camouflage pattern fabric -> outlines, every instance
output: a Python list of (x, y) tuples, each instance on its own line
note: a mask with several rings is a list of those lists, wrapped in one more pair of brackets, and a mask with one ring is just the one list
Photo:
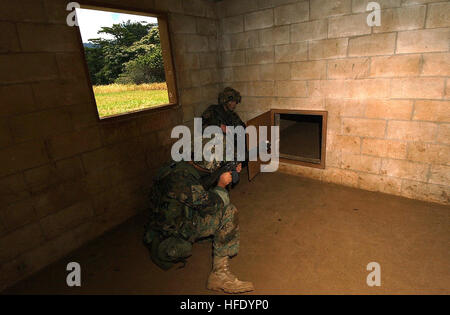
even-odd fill
[[(239, 236), (238, 229), (232, 225), (237, 224), (234, 207), (224, 205), (230, 202), (213, 190), (206, 191), (201, 184), (201, 176), (194, 166), (185, 161), (171, 163), (162, 167), (159, 171), (154, 182), (151, 197), (153, 206), (144, 237), (144, 242), (152, 247), (151, 253), (153, 261), (164, 270), (170, 268), (173, 263), (184, 259), (190, 256), (190, 247), (188, 243), (192, 244), (197, 238), (214, 235), (214, 251), (218, 253), (237, 253)], [(224, 188), (221, 194), (229, 195)]]
[(223, 208), (215, 214), (211, 215), (206, 215), (205, 217), (197, 216), (194, 221), (196, 226), (197, 234), (198, 238), (214, 235), (213, 244), (213, 255), (222, 257), (227, 256), (233, 256), (237, 254), (239, 250), (239, 227), (238, 223), (237, 208), (232, 204), (227, 205), (229, 206)]
[(208, 126), (215, 125), (220, 127), (220, 125), (231, 126), (241, 126), (246, 127), (244, 123), (236, 112), (229, 110), (225, 109), (223, 105), (211, 105), (203, 112), (202, 117), (202, 125), (203, 129)]

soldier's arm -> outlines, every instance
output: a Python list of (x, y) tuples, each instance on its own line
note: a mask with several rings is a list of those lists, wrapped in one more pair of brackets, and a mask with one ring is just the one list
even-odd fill
[(178, 179), (174, 181), (173, 189), (170, 193), (170, 197), (176, 199), (187, 206), (196, 210), (203, 216), (207, 214), (213, 214), (215, 213), (224, 206), (224, 202), (220, 195), (212, 189), (207, 191), (195, 178), (191, 177), (184, 177)]

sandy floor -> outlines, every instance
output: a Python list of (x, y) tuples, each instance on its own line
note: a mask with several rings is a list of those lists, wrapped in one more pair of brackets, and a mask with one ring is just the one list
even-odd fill
[[(259, 174), (251, 183), (244, 181), (232, 191), (232, 201), (240, 210), (241, 252), (231, 261), (232, 270), (244, 280), (252, 280), (257, 288), (254, 294), (369, 294), (392, 293), (423, 294), (428, 293), (450, 294), (450, 211), (448, 207), (323, 183), (278, 173)], [(184, 269), (161, 271), (150, 260), (146, 249), (141, 243), (144, 215), (132, 219), (3, 293), (120, 294), (211, 294), (204, 288), (211, 263), (211, 243), (203, 243), (194, 245), (193, 255)], [(66, 264), (71, 261), (80, 262), (82, 270), (82, 288), (68, 288), (65, 283)], [(370, 287), (366, 285), (367, 264), (374, 261), (381, 265), (381, 287)]]

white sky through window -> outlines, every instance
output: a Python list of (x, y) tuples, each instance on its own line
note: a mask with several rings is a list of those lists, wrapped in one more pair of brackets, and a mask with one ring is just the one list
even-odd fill
[(115, 24), (128, 21), (134, 22), (139, 21), (137, 22), (157, 23), (157, 18), (145, 16), (132, 15), (128, 14), (86, 9), (76, 9), (77, 18), (83, 43), (89, 42), (89, 39), (96, 38), (112, 38), (104, 34), (97, 34), (98, 30), (102, 27), (107, 26), (109, 27)]

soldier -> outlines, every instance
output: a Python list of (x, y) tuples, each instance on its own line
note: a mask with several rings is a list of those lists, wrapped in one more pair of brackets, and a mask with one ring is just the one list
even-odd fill
[(219, 104), (209, 106), (202, 114), (202, 119), (203, 129), (211, 125), (215, 125), (221, 127), (222, 131), (226, 134), (226, 126), (241, 126), (246, 127), (245, 123), (241, 120), (239, 116), (235, 111), (236, 107), (241, 101), (241, 96), (239, 92), (230, 87), (226, 87), (220, 94), (219, 92), (218, 101)]
[[(202, 184), (209, 175), (222, 165), (214, 159), (211, 163), (205, 161), (197, 162), (173, 162), (161, 168), (158, 173), (154, 182), (152, 194), (153, 211), (144, 236), (144, 241), (150, 249), (152, 260), (160, 267), (166, 270), (172, 267), (177, 262), (184, 262), (191, 254), (192, 245), (196, 240), (213, 235), (213, 267), (207, 282), (208, 289), (230, 293), (240, 293), (254, 290), (253, 283), (241, 281), (229, 270), (229, 258), (237, 254), (239, 249), (239, 230), (236, 207), (230, 201), (226, 187), (232, 181), (230, 172), (223, 173), (220, 177), (216, 186), (208, 190)], [(241, 164), (236, 171), (241, 172)]]

